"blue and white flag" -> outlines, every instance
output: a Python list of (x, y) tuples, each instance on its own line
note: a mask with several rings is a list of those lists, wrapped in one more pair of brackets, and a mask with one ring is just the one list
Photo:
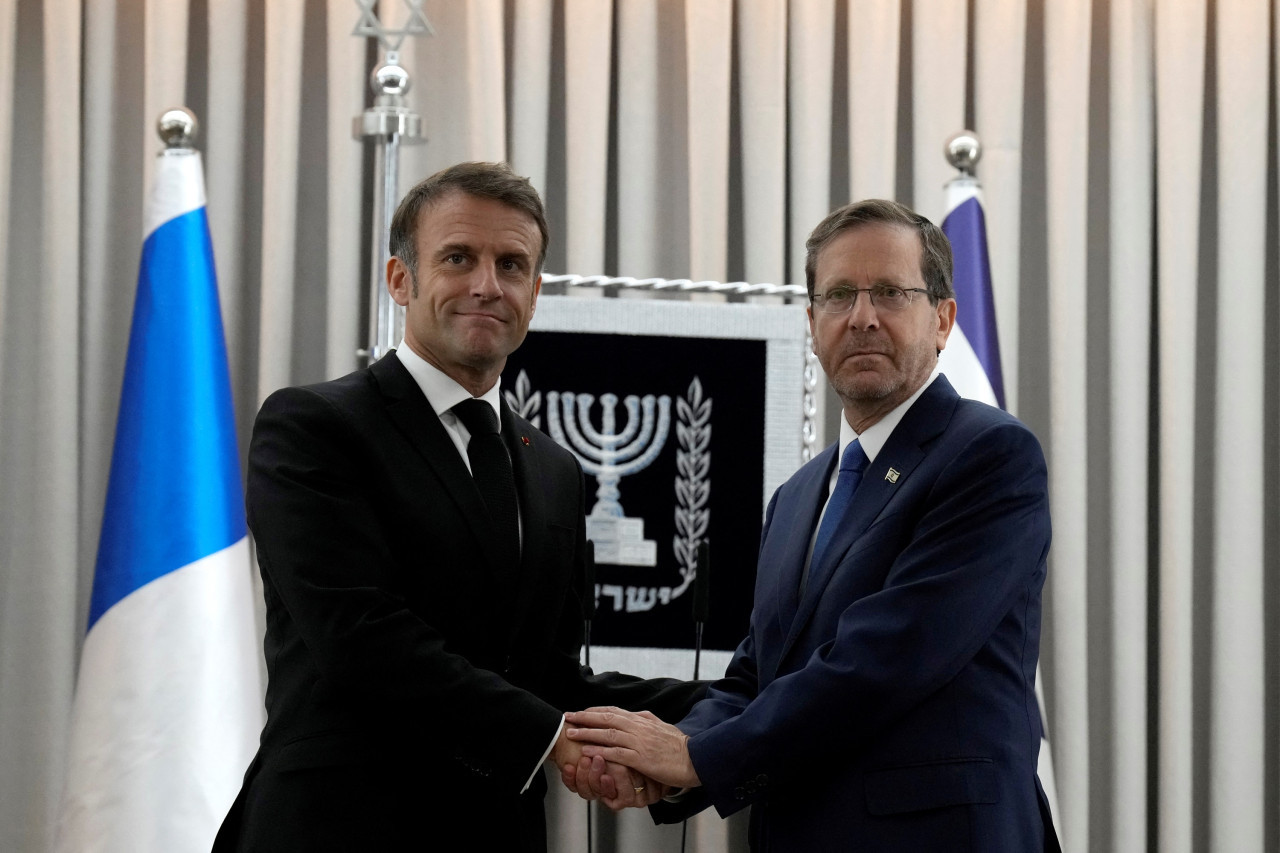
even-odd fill
[(954, 260), (953, 282), (957, 301), (957, 321), (940, 359), (940, 367), (960, 395), (1005, 408), (1005, 399), (986, 236), (985, 218), (978, 184), (975, 179), (960, 177), (947, 184), (947, 213), (941, 226), (951, 244)]
[(226, 352), (205, 204), (200, 154), (190, 150), (170, 150), (158, 158), (147, 221), (91, 603), (73, 707), (67, 780), (58, 820), (57, 851), (208, 852), (253, 754), (263, 717), (249, 552)]
[[(946, 215), (941, 226), (952, 246), (954, 265), (953, 283), (957, 302), (957, 320), (939, 360), (941, 370), (961, 396), (1006, 408), (987, 242), (985, 218), (979, 183), (971, 177), (958, 177), (947, 184)], [(1046, 726), (1042, 726), (1042, 738), (1037, 771), (1055, 819), (1058, 812), (1055, 780)], [(1037, 668), (1035, 690), (1043, 723), (1046, 719), (1040, 676)]]

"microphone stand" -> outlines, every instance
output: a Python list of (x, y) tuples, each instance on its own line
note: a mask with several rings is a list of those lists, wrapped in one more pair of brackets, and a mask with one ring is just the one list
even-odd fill
[[(710, 553), (709, 540), (703, 539), (698, 544), (695, 574), (693, 585), (692, 613), (695, 627), (695, 638), (693, 680), (698, 680), (700, 676), (700, 661), (704, 627), (709, 615)], [(688, 818), (685, 818), (682, 822), (681, 853), (686, 851)]]

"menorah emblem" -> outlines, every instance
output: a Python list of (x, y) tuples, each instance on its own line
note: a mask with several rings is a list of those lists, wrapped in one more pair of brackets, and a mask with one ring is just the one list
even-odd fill
[(656, 543), (643, 538), (643, 518), (626, 518), (620, 499), (619, 481), (648, 467), (661, 452), (669, 433), (671, 399), (666, 395), (627, 396), (623, 401), (627, 415), (626, 425), (618, 432), (616, 412), (619, 397), (611, 393), (601, 394), (601, 427), (596, 430), (591, 421), (591, 408), (595, 400), (594, 395), (548, 392), (548, 428), (554, 440), (574, 453), (586, 472), (597, 478), (596, 502), (587, 520), (589, 538), (596, 544), (596, 562), (629, 565), (656, 566)]

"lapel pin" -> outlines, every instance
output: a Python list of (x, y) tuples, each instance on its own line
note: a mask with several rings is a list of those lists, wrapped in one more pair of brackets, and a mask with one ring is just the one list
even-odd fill
[(885, 479), (892, 484), (896, 484), (897, 481), (900, 475), (896, 469), (890, 467), (886, 474)]
[(524, 446), (530, 446), (530, 439), (525, 436), (521, 436), (521, 440)]

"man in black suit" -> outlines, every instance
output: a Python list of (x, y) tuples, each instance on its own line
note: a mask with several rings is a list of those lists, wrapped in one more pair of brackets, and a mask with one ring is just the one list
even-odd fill
[[(438, 833), (466, 833), (466, 850), (546, 850), (543, 760), (562, 766), (580, 761), (582, 749), (564, 735), (562, 711), (608, 702), (679, 718), (701, 689), (696, 684), (587, 673), (579, 665), (585, 550), (583, 475), (574, 457), (501, 403), (498, 381), (507, 357), (523, 340), (536, 305), (548, 235), (541, 202), (533, 187), (503, 164), (465, 163), (422, 181), (403, 200), (392, 223), (388, 289), (407, 310), (403, 345), (370, 367), (334, 381), (275, 392), (263, 405), (252, 434), (247, 489), (248, 518), (257, 546), (267, 608), (268, 719), (241, 792), (219, 834), (214, 850), (421, 850)], [(658, 790), (619, 766), (596, 777), (611, 807), (651, 802)]]

